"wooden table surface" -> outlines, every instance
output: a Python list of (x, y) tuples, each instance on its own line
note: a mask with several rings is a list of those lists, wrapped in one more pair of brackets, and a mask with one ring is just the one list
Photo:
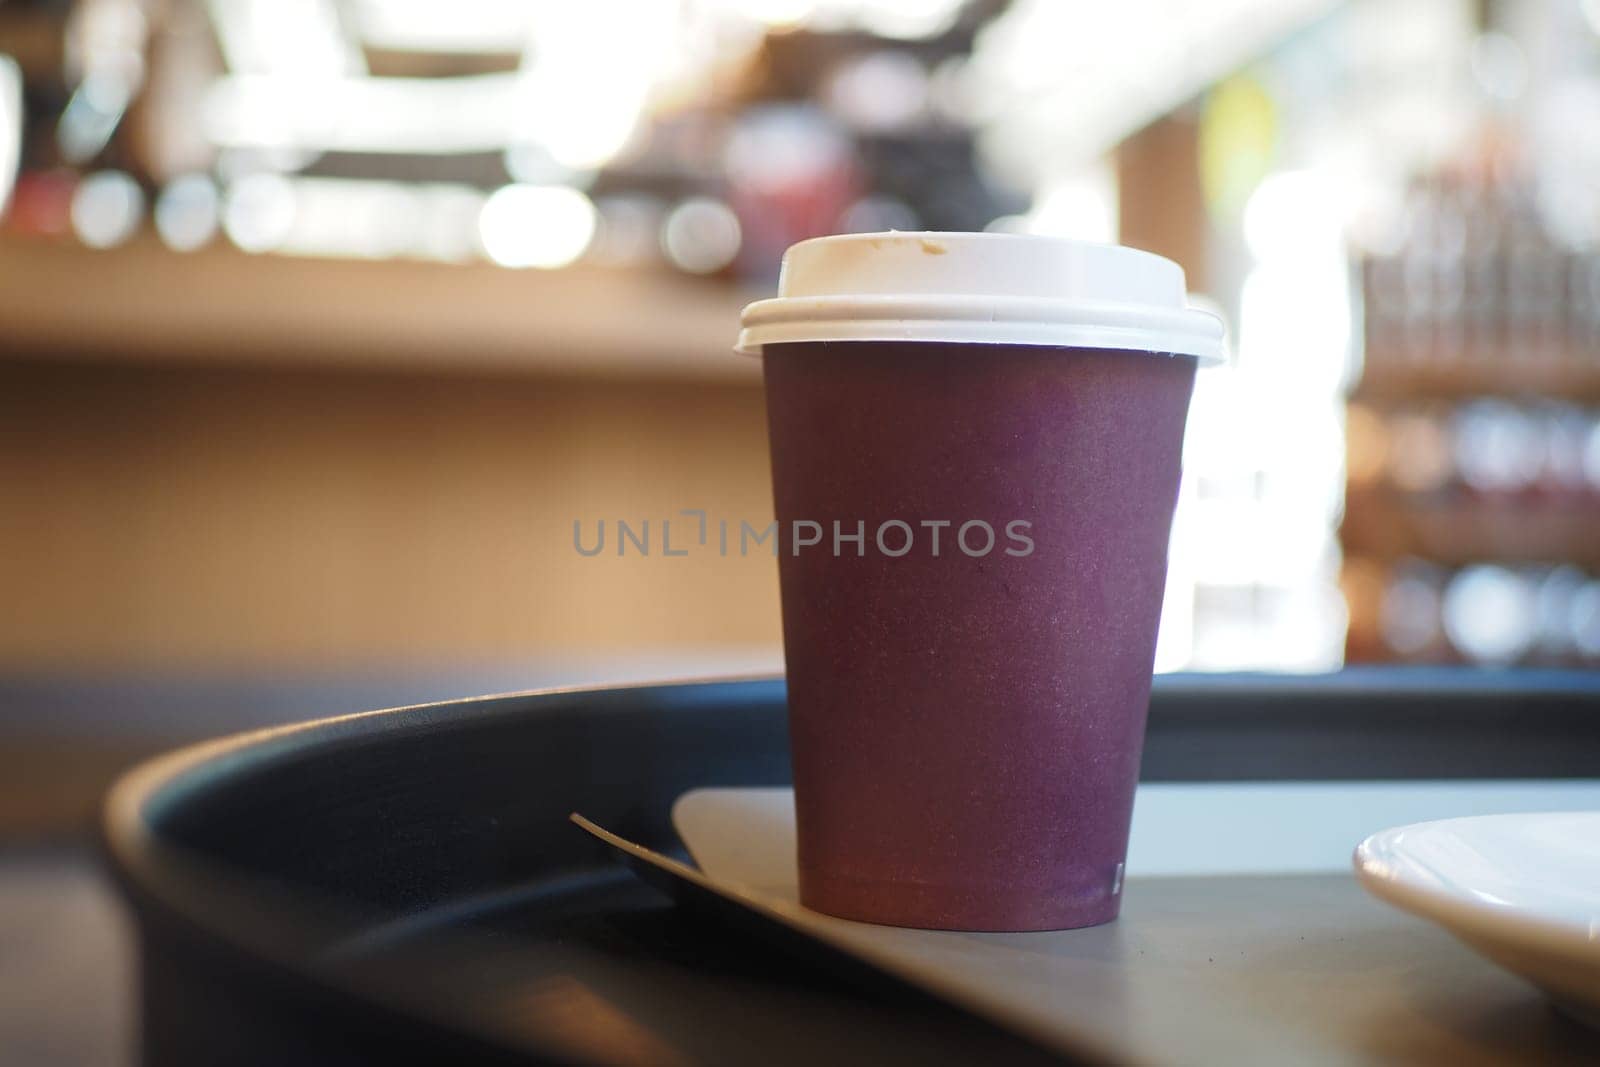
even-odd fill
[(1443, 931), (1368, 897), (1350, 874), (1305, 876), (1130, 879), (1123, 919), (1110, 926), (1078, 932), (1071, 968), (1078, 987), (1097, 984), (1098, 992), (1064, 1009), (1137, 1060), (1159, 1063), (1436, 1064), (1443, 1067), (1600, 1062), (1600, 1036), (1558, 1013), (1535, 987), (1487, 962)]
[(727, 790), (692, 794), (679, 803), (673, 819), (699, 870), (600, 832), (646, 878), (688, 901), (762, 918), (758, 926), (780, 940), (793, 931), (834, 947), (1070, 1056), (1129, 1064), (1340, 1065), (1414, 1064), (1459, 1067), (1600, 1062), (1600, 1035), (1557, 1012), (1536, 988), (1481, 958), (1443, 930), (1370, 897), (1349, 872), (1128, 878), (1118, 921), (1087, 929), (1026, 933), (982, 933), (905, 929), (839, 920), (799, 906), (793, 862), (793, 815), (786, 790)]
[[(1132, 1063), (1165, 1065), (1408, 1064), (1450, 1067), (1600, 1063), (1600, 1036), (1558, 1013), (1535, 987), (1485, 961), (1445, 932), (1370, 898), (1349, 874), (1181, 877), (1129, 879), (1121, 920), (1103, 927), (1041, 935), (915, 934), (930, 939), (918, 963), (980, 986), (1024, 1022), (1046, 1021), (1046, 1031), (1084, 1038), (1088, 1047)], [(901, 931), (845, 923), (857, 929), (864, 955), (887, 951)]]

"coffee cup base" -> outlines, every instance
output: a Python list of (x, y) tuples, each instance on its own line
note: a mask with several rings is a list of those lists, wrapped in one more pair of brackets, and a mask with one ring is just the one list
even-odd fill
[(956, 887), (843, 880), (802, 873), (800, 897), (803, 907), (837, 918), (895, 927), (972, 932), (1033, 932), (1074, 929), (1101, 925), (1116, 919), (1120, 909), (1121, 893), (1104, 892), (1088, 898), (1001, 887)]

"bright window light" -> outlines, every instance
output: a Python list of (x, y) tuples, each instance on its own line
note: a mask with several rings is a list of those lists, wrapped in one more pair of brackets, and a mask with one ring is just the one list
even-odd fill
[(1025, 232), (1106, 243), (1116, 242), (1119, 222), (1118, 196), (1114, 172), (1109, 164), (1103, 163), (1051, 183), (1040, 192), (1024, 222)]
[(8, 56), (0, 55), (0, 216), (3, 216), (16, 176), (20, 156), (23, 132), (22, 77), (20, 67)]
[(532, 6), (523, 0), (452, 0), (447, 5), (434, 0), (348, 0), (346, 9), (360, 39), (369, 46), (402, 51), (450, 53), (520, 53), (529, 39), (532, 23)]

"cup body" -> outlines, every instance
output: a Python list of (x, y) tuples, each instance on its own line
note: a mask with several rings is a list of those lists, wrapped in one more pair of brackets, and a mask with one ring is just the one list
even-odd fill
[(1192, 357), (1030, 345), (876, 341), (769, 343), (763, 353), (776, 510), (803, 904), (824, 913), (870, 922), (938, 929), (1037, 930), (1094, 925), (1116, 917), (1144, 730), (1184, 427), (1197, 362)]

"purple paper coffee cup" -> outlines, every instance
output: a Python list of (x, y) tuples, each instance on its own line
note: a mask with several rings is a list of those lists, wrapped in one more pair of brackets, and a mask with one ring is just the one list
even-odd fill
[(1041, 930), (1093, 925), (1117, 916), (1188, 406), (1197, 363), (1221, 354), (1221, 323), (1184, 305), (1182, 273), (1173, 263), (1134, 250), (1041, 238), (991, 235), (889, 234), (820, 239), (790, 249), (778, 298), (747, 308), (741, 349), (763, 351), (773, 472), (803, 905), (834, 916), (893, 925), (966, 930)]

